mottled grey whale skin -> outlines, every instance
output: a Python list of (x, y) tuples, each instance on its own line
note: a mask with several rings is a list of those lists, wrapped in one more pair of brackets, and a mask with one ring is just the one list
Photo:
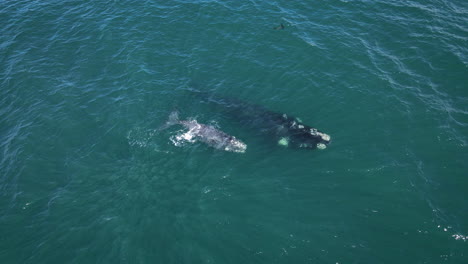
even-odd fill
[(215, 106), (224, 114), (243, 126), (247, 126), (262, 134), (264, 137), (268, 137), (274, 140), (279, 145), (295, 148), (314, 149), (325, 149), (331, 141), (330, 136), (319, 130), (305, 124), (299, 119), (283, 114), (268, 110), (264, 107), (246, 102), (235, 98), (226, 97), (192, 90), (196, 94), (204, 100)]
[(222, 150), (230, 152), (243, 153), (246, 151), (247, 145), (238, 139), (212, 126), (201, 124), (194, 120), (179, 120), (178, 116), (178, 112), (172, 112), (167, 123), (166, 123), (165, 127), (167, 127), (178, 124), (183, 126), (189, 130), (185, 133), (178, 136), (176, 138), (189, 141), (193, 141), (195, 140), (200, 141), (216, 149)]

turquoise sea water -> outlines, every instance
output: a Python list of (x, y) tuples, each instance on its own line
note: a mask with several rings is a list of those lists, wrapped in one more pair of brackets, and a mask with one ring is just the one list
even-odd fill
[[(215, 1), (47, 1), (2, 0), (0, 9), (0, 263), (19, 263), (468, 263), (468, 2), (460, 0), (360, 1)], [(191, 93), (191, 89), (227, 96), (301, 118), (303, 122), (331, 135), (332, 142), (326, 150), (298, 150), (270, 145), (254, 131), (245, 128)], [(183, 127), (157, 131), (176, 107), (181, 117), (212, 125), (243, 140), (248, 146), (246, 154), (223, 152), (198, 143), (175, 146), (171, 140)], [(284, 29), (274, 30), (283, 23)]]

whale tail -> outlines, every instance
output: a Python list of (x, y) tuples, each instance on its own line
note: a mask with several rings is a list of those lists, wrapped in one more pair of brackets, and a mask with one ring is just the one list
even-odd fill
[(169, 116), (168, 120), (165, 124), (158, 128), (158, 130), (163, 130), (169, 128), (171, 126), (175, 125), (179, 123), (178, 111), (173, 111)]
[(177, 111), (173, 111), (169, 116), (169, 118), (166, 124), (170, 126), (173, 125), (177, 124), (179, 121), (178, 113)]

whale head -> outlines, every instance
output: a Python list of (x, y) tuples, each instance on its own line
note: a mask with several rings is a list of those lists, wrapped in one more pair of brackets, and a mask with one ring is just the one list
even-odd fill
[(224, 148), (225, 151), (240, 153), (245, 153), (247, 146), (246, 144), (236, 138), (232, 136), (227, 140), (227, 142)]
[(320, 149), (325, 149), (331, 141), (331, 137), (327, 134), (320, 131), (315, 128), (310, 127), (303, 124), (294, 122), (290, 127), (288, 131), (289, 136), (288, 145), (292, 147), (298, 148), (315, 149), (315, 148)]

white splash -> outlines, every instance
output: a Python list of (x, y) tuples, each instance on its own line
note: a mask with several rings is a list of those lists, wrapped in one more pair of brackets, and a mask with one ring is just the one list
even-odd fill
[(468, 236), (466, 236), (459, 234), (454, 234), (451, 236), (455, 238), (455, 240), (461, 240), (465, 242), (467, 239), (468, 241)]
[(131, 130), (127, 133), (127, 139), (130, 146), (137, 146), (143, 148), (148, 146), (149, 145), (152, 138), (157, 132), (155, 129), (145, 129), (137, 127)]
[(192, 143), (196, 142), (196, 133), (200, 130), (195, 127), (184, 133), (180, 133), (176, 135), (170, 137), (170, 141), (174, 144), (172, 145), (179, 147), (184, 145), (187, 143)]

